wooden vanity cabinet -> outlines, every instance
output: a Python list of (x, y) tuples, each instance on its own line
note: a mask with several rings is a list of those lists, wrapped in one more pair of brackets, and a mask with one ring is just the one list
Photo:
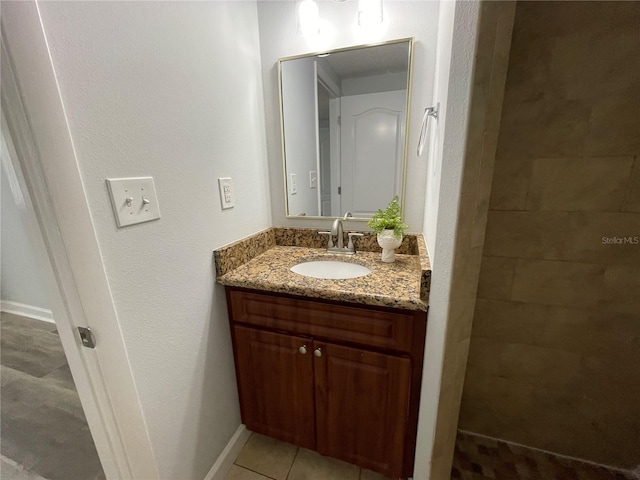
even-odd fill
[(392, 478), (406, 478), (412, 473), (426, 318), (426, 313), (333, 302), (226, 287), (231, 324), (242, 419), (248, 429), (370, 469)]

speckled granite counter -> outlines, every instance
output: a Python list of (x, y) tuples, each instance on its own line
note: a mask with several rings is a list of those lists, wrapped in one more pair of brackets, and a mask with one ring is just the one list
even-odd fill
[[(325, 249), (306, 246), (280, 245), (278, 239), (292, 237), (305, 237), (306, 232), (291, 233), (294, 229), (287, 229), (288, 236), (270, 229), (214, 251), (218, 283), (229, 286), (291, 294), (307, 297), (414, 310), (426, 311), (430, 276), (430, 266), (422, 236), (414, 236), (408, 240), (415, 243), (415, 248), (409, 248), (407, 253), (396, 254), (396, 263), (383, 263), (379, 252), (360, 251), (354, 256), (328, 254)], [(296, 274), (289, 269), (298, 263), (320, 259), (344, 261), (358, 263), (371, 269), (372, 273), (362, 277), (340, 280), (318, 279)], [(308, 245), (308, 241), (297, 242)]]

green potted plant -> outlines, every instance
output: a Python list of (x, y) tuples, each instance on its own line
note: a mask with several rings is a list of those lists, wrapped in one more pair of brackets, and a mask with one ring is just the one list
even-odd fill
[(404, 232), (408, 227), (403, 221), (400, 211), (398, 196), (395, 196), (385, 210), (378, 209), (369, 221), (368, 225), (373, 231), (377, 233), (377, 240), (382, 249), (382, 261), (390, 263), (395, 261), (395, 248), (399, 247), (402, 241)]

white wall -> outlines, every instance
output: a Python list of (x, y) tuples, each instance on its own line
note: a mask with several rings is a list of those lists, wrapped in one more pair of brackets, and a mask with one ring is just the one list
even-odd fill
[(439, 120), (432, 130), (427, 189), (425, 203), (424, 235), (433, 267), (431, 291), (429, 297), (429, 307), (416, 453), (415, 480), (440, 480), (438, 475), (430, 476), (432, 467), (435, 429), (438, 411), (446, 333), (448, 326), (456, 228), (458, 219), (461, 188), (461, 178), (466, 144), (469, 106), (475, 59), (476, 39), (480, 2), (457, 2), (442, 2), (438, 27), (438, 53), (436, 67), (436, 83), (434, 100), (440, 103)]
[[(285, 213), (277, 74), (277, 60), (282, 57), (348, 46), (414, 36), (416, 40), (414, 55), (414, 71), (408, 152), (407, 197), (405, 208), (405, 220), (411, 232), (421, 232), (424, 214), (426, 156), (416, 157), (416, 147), (422, 113), (432, 102), (432, 95), (439, 2), (385, 0), (384, 5), (385, 20), (381, 33), (377, 35), (367, 34), (357, 27), (357, 1), (340, 2), (320, 2), (320, 17), (329, 23), (321, 27), (322, 32), (316, 41), (308, 41), (296, 33), (295, 1), (258, 1), (258, 11), (265, 100), (273, 223), (278, 226), (320, 227), (320, 221), (314, 220), (287, 219)], [(365, 228), (363, 223), (346, 223), (347, 228)]]
[[(118, 316), (161, 477), (167, 479), (203, 479), (240, 423), (230, 338), (223, 289), (215, 284), (211, 250), (271, 225), (256, 4), (252, 2), (41, 2), (41, 13), (93, 219)], [(151, 175), (155, 180), (162, 218), (157, 221), (117, 230), (103, 179), (109, 177)], [(236, 208), (222, 212), (215, 178), (230, 175), (235, 182)]]
[(1, 293), (0, 300), (8, 302), (15, 302), (34, 307), (50, 310), (50, 302), (46, 291), (41, 281), (42, 272), (32, 247), (22, 218), (21, 211), (25, 206), (19, 186), (15, 185), (13, 189), (5, 168), (11, 168), (5, 143), (3, 138), (2, 143), (2, 165), (0, 169), (0, 192), (1, 196), (0, 227), (0, 285)]

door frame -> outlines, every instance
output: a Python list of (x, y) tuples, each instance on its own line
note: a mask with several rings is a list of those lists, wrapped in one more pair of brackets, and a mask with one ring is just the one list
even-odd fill
[[(31, 221), (30, 235), (37, 246), (39, 240), (48, 259), (45, 275), (53, 303), (52, 308), (63, 346), (105, 474), (110, 479), (159, 479), (157, 465), (148, 433), (103, 263), (61, 97), (36, 1), (3, 4), (2, 29), (0, 43), (2, 64), (0, 97), (2, 109), (2, 128), (11, 151), (12, 165), (27, 203), (27, 215)], [(97, 336), (97, 347), (91, 350), (82, 346), (76, 326), (90, 326)]]

